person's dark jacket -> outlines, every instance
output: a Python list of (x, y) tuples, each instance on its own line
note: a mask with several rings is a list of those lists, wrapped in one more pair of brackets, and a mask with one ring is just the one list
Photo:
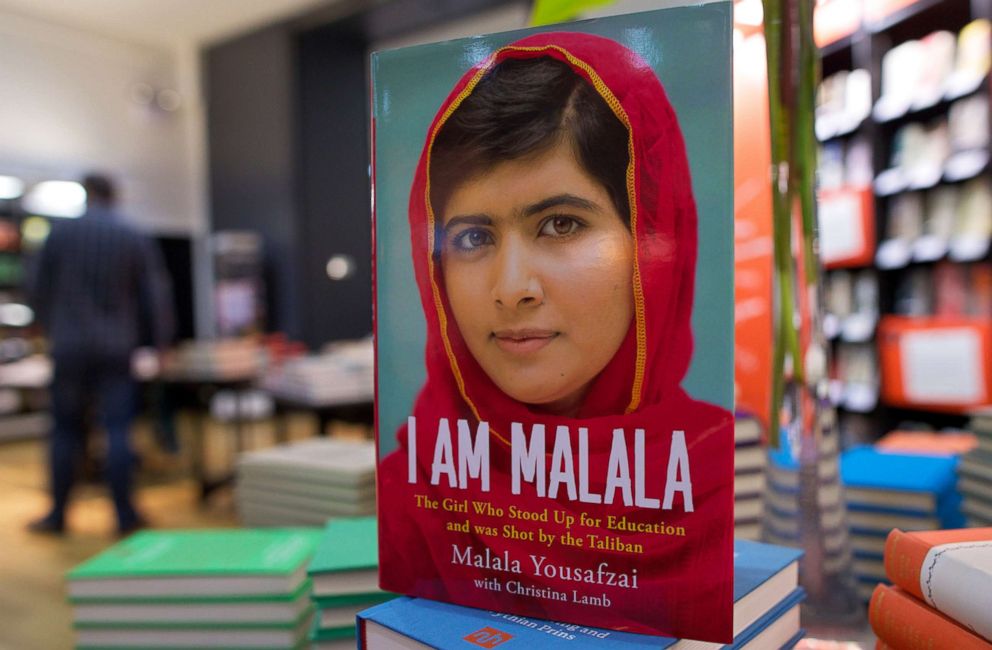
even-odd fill
[(56, 224), (39, 255), (29, 295), (37, 317), (49, 339), (53, 357), (82, 356), (90, 358), (123, 359), (129, 357), (135, 348), (146, 345), (162, 348), (170, 342), (173, 326), (169, 283), (158, 247), (138, 231), (123, 222), (117, 214), (109, 210), (91, 207), (81, 218)]

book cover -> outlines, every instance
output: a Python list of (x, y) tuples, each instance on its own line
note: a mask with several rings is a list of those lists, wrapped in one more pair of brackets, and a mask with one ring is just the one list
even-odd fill
[(356, 597), (370, 603), (384, 594), (378, 589), (378, 546), (376, 517), (337, 518), (326, 523), (324, 533), (308, 568), (308, 574), (314, 582), (313, 595), (323, 606), (355, 604)]
[(321, 536), (320, 530), (307, 528), (279, 529), (157, 530), (140, 531), (66, 573), (70, 598), (126, 596), (171, 596), (186, 594), (201, 596), (244, 593), (269, 594), (294, 592), (305, 579), (305, 568)]
[(894, 648), (926, 648), (930, 650), (992, 650), (992, 644), (961, 626), (952, 619), (925, 605), (897, 587), (878, 585), (873, 592), (869, 607), (869, 621), (872, 629), (882, 642)]
[(907, 532), (896, 529), (888, 535), (885, 550), (885, 572), (891, 581), (917, 598), (954, 619), (975, 633), (992, 641), (992, 528), (971, 528), (967, 529)]
[(716, 3), (568, 24), (568, 31), (526, 30), (377, 53), (372, 57), (374, 173), (380, 584), (386, 590), (484, 608), (572, 622), (594, 620), (609, 628), (726, 642), (731, 639), (733, 499), (733, 212), (730, 49), (731, 3)]

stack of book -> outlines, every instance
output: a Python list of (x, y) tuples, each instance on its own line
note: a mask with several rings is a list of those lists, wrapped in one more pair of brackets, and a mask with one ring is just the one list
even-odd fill
[(370, 338), (357, 341), (336, 343), (318, 355), (291, 359), (263, 379), (264, 388), (278, 397), (304, 403), (319, 404), (341, 404), (371, 401), (374, 393), (374, 354), (372, 342)]
[[(811, 504), (804, 506), (800, 500), (800, 467), (789, 446), (783, 440), (783, 447), (769, 454), (768, 484), (765, 495), (766, 503), (763, 537), (765, 541), (785, 546), (801, 547), (801, 517)], [(820, 518), (819, 529), (823, 531), (826, 555), (823, 559), (824, 570), (831, 574), (843, 571), (848, 562), (850, 553), (844, 516), (842, 491), (840, 483), (838, 457), (836, 453), (837, 436), (827, 436), (821, 442), (816, 479), (818, 483), (816, 511)]]
[(891, 531), (886, 541), (884, 551), (886, 575), (896, 586), (878, 585), (874, 590), (869, 607), (869, 621), (881, 644), (894, 649), (907, 648), (927, 648), (931, 650), (992, 650), (992, 528), (969, 529), (916, 532)]
[(356, 648), (356, 616), (360, 611), (395, 597), (378, 589), (378, 554), (377, 523), (374, 517), (335, 519), (327, 523), (323, 536), (308, 570), (312, 586), (311, 596), (316, 609), (310, 636), (313, 650), (340, 650)]
[(77, 648), (169, 648), (186, 647), (209, 648), (298, 648), (306, 639), (312, 608), (308, 597), (311, 586), (305, 571), (322, 534), (317, 529), (140, 531), (67, 573), (68, 595), (74, 611)]
[(765, 486), (766, 455), (761, 443), (762, 428), (760, 422), (752, 415), (738, 411), (735, 415), (735, 505), (734, 509), (735, 521), (735, 538), (757, 540), (761, 535), (761, 520), (763, 512), (763, 497)]
[(243, 453), (238, 458), (236, 476), (236, 501), (243, 523), (248, 526), (324, 525), (330, 517), (371, 514), (375, 512), (375, 446), (373, 442), (319, 438)]
[(240, 338), (209, 341), (186, 341), (178, 347), (162, 371), (165, 377), (176, 380), (234, 380), (254, 377), (259, 371), (263, 361), (260, 347), (256, 341), (250, 338)]
[(733, 643), (725, 645), (673, 638), (641, 635), (531, 618), (458, 606), (424, 599), (401, 597), (359, 613), (360, 647), (370, 650), (390, 648), (441, 648), (471, 646), (511, 648), (571, 648), (588, 643), (602, 648), (647, 649), (723, 648), (754, 649), (791, 647), (804, 636), (800, 625), (799, 606), (805, 594), (798, 584), (798, 560), (802, 553), (796, 550), (748, 541), (735, 541)]
[(846, 450), (841, 457), (841, 472), (847, 503), (851, 545), (854, 556), (853, 570), (858, 583), (859, 595), (868, 600), (876, 583), (885, 581), (883, 554), (886, 536), (894, 527), (906, 530), (922, 530), (960, 527), (963, 523), (960, 507), (961, 499), (956, 487), (955, 467), (959, 457), (952, 454), (894, 452), (884, 448), (865, 446)]
[(968, 527), (985, 526), (992, 526), (992, 406), (972, 412), (968, 428), (976, 434), (977, 444), (973, 450), (963, 456), (958, 467), (959, 489), (963, 497), (962, 508)]

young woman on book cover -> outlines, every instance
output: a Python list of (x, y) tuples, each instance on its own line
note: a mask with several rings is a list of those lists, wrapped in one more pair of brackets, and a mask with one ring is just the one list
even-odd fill
[[(697, 216), (682, 133), (656, 73), (634, 53), (608, 38), (572, 33), (547, 33), (528, 37), (503, 48), (463, 77), (437, 112), (413, 181), (409, 210), (415, 271), (427, 321), (426, 381), (412, 412), (420, 439), (410, 453), (410, 427), (399, 430), (399, 448), (380, 464), (381, 586), (386, 589), (469, 605), (639, 632), (730, 641), (732, 596), (733, 418), (726, 409), (692, 399), (680, 386), (692, 354), (691, 316), (696, 265)], [(432, 485), (438, 459), (433, 434), (446, 417), (457, 447), (456, 420), (467, 420), (474, 436), (481, 421), (489, 425), (489, 491), (471, 478), (462, 489), (446, 476)], [(512, 430), (516, 422), (530, 439), (535, 423), (545, 427), (544, 467), (561, 480), (554, 496), (540, 478), (512, 494)], [(665, 495), (675, 437), (683, 435), (689, 461), (678, 469), (687, 490)], [(561, 426), (568, 427), (569, 454), (554, 451)], [(625, 489), (607, 479), (626, 473), (630, 479)], [(538, 541), (538, 528), (556, 536), (552, 543)], [(617, 429), (623, 429), (622, 459), (617, 455)], [(503, 516), (481, 514), (487, 502)], [(523, 513), (536, 513), (549, 521), (528, 521)], [(570, 515), (570, 544), (562, 539)], [(468, 532), (452, 528), (470, 519)]]

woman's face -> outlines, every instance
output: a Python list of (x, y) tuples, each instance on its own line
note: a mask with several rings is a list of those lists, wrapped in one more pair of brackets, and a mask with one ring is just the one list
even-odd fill
[(480, 366), (502, 391), (520, 402), (541, 406), (555, 414), (572, 415), (578, 410), (588, 385), (613, 357), (628, 332), (633, 315), (633, 240), (605, 188), (581, 167), (567, 141), (537, 156), (502, 163), (462, 184), (453, 191), (441, 216), (442, 268), (449, 303), (463, 339)]

